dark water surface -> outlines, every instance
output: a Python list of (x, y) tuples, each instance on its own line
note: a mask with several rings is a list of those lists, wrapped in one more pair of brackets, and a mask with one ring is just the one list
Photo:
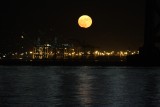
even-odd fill
[(149, 67), (147, 68), (139, 67), (133, 68), (135, 67), (96, 67), (82, 66), (78, 67), (64, 66), (42, 66), (44, 67), (38, 66), (0, 66), (0, 107), (160, 107), (160, 67)]

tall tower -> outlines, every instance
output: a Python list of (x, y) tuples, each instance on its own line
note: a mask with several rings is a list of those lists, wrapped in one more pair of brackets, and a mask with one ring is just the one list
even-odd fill
[(134, 64), (137, 65), (159, 65), (160, 63), (160, 45), (158, 48), (157, 44), (160, 43), (160, 0), (145, 0), (146, 5), (145, 10), (145, 19), (144, 36), (144, 43), (142, 47), (140, 47), (139, 51), (139, 55), (129, 56), (127, 58), (128, 63)]
[(144, 30), (145, 28), (144, 37), (144, 46), (148, 46), (146, 47), (151, 46), (155, 45), (154, 44), (154, 43), (153, 39), (155, 35), (154, 34), (154, 17), (155, 17), (154, 13), (155, 9), (154, 10), (155, 6), (154, 8), (155, 4), (155, 0), (146, 0), (145, 15), (145, 26)]
[(160, 38), (159, 37), (158, 33), (160, 30), (160, 6), (158, 4), (158, 0), (146, 0), (145, 22), (145, 26), (144, 30), (145, 28), (144, 35), (144, 44), (142, 48), (140, 48), (140, 54), (143, 58), (148, 59), (153, 59), (157, 57), (160, 57), (160, 52), (158, 48), (157, 46), (156, 48), (156, 43), (160, 42), (156, 40)]

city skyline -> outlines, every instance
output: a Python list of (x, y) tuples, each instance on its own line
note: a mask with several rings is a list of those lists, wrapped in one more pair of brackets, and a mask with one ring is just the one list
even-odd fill
[[(133, 1), (122, 0), (120, 1), (108, 1), (104, 2), (94, 1), (87, 1), (81, 0), (83, 1), (69, 2), (63, 2), (45, 1), (41, 2), (41, 1), (36, 2), (22, 1), (18, 1), (4, 1), (3, 3), (1, 16), (3, 20), (1, 20), (1, 38), (0, 43), (1, 41), (1, 48), (14, 48), (20, 40), (22, 35), (28, 42), (34, 41), (38, 37), (42, 38), (42, 40), (47, 41), (53, 40), (55, 36), (59, 36), (60, 38), (67, 39), (73, 39), (81, 41), (102, 49), (109, 50), (128, 50), (126, 49), (138, 50), (139, 47), (143, 45), (144, 27), (144, 14), (145, 14), (144, 10), (145, 4), (144, 0), (140, 1), (137, 0)], [(91, 16), (93, 23), (91, 27), (87, 29), (80, 28), (78, 24), (78, 18), (84, 14)]]

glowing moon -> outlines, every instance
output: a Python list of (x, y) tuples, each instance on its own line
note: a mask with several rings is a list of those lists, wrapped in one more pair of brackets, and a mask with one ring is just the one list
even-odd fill
[(78, 22), (79, 26), (83, 28), (87, 28), (91, 26), (92, 24), (92, 20), (90, 16), (86, 15), (83, 15), (79, 17)]

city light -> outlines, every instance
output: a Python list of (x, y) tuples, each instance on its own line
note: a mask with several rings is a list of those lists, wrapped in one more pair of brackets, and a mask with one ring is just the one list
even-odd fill
[[(48, 43), (41, 44), (39, 43), (40, 39), (38, 39), (38, 43), (32, 47), (33, 48), (27, 51), (25, 48), (26, 47), (21, 46), (25, 51), (10, 52), (5, 54), (2, 55), (4, 56), (0, 56), (2, 60), (3, 59), (7, 58), (16, 59), (27, 59), (31, 60), (38, 59), (67, 59), (74, 58), (72, 59), (80, 58), (78, 59), (85, 58), (100, 58), (109, 60), (113, 58), (113, 59), (118, 58), (119, 58), (124, 61), (125, 57), (127, 57), (129, 55), (134, 55), (139, 54), (139, 51), (133, 50), (135, 51), (128, 50), (116, 51), (114, 50), (110, 51), (106, 50), (96, 49), (85, 47), (86, 48), (80, 47), (82, 46), (77, 47), (72, 44), (64, 43), (58, 43), (56, 40), (54, 44), (52, 44), (52, 45)], [(22, 40), (24, 37), (25, 36), (21, 36)]]
[(22, 34), (21, 38), (24, 39), (24, 36)]

